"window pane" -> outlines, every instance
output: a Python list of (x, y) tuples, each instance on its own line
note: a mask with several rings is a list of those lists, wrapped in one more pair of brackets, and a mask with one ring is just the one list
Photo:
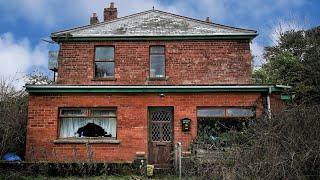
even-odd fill
[(60, 127), (60, 138), (75, 137), (116, 137), (116, 118), (61, 118)]
[(226, 116), (224, 114), (225, 110), (220, 108), (208, 108), (206, 109), (198, 109), (197, 116), (200, 117), (222, 117)]
[(101, 109), (103, 110), (92, 110), (91, 112), (92, 114), (90, 115), (95, 116), (116, 116), (115, 111), (113, 110), (105, 110)]
[(230, 117), (250, 117), (254, 116), (254, 110), (252, 109), (247, 109), (233, 108), (229, 108), (231, 109), (227, 109), (227, 116)]
[(62, 109), (61, 111), (61, 115), (66, 116), (84, 116), (85, 114), (85, 109)]
[(164, 77), (165, 75), (165, 60), (164, 55), (151, 55), (150, 58), (150, 64), (151, 62), (150, 66), (151, 70), (150, 68), (150, 77), (156, 77), (156, 78), (160, 77)]
[(114, 75), (114, 62), (96, 62), (95, 65), (95, 77), (113, 77)]
[(74, 137), (79, 137), (77, 133), (78, 128), (86, 125), (86, 118), (61, 118), (60, 123), (60, 136), (61, 138)]
[(153, 54), (164, 54), (164, 47), (162, 46), (152, 46), (150, 49), (150, 53)]
[(114, 58), (114, 47), (96, 47), (95, 58), (95, 60), (113, 60)]

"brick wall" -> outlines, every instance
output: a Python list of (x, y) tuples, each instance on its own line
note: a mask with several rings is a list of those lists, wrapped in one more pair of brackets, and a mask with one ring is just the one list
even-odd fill
[[(56, 144), (52, 142), (58, 138), (58, 129), (59, 125), (58, 114), (58, 107), (117, 107), (117, 139), (121, 141), (120, 144), (92, 144), (90, 149), (94, 152), (94, 161), (132, 161), (136, 152), (147, 152), (148, 138), (148, 118), (147, 111), (150, 106), (174, 106), (174, 142), (182, 141), (184, 150), (188, 150), (190, 142), (196, 137), (197, 129), (196, 109), (200, 106), (256, 106), (257, 117), (261, 115), (263, 111), (263, 97), (258, 93), (166, 93), (165, 97), (161, 97), (156, 93), (125, 93), (113, 93), (111, 94), (101, 93), (99, 94), (49, 94), (37, 95), (31, 94), (29, 98), (29, 109), (27, 133), (26, 161), (37, 160), (62, 161), (75, 161), (74, 154), (77, 154), (76, 159), (84, 161), (87, 160), (87, 146), (84, 144)], [(181, 131), (180, 119), (187, 117), (191, 119), (191, 131), (185, 133)]]
[[(59, 60), (59, 71), (58, 84), (95, 84), (124, 85), (132, 84), (137, 85), (160, 84), (176, 85), (189, 84), (251, 84), (251, 57), (249, 44), (249, 40), (212, 40), (210, 41), (162, 41), (112, 42), (74, 42), (62, 43), (60, 47)], [(95, 46), (110, 45), (115, 46), (115, 76), (116, 80), (110, 81), (93, 81), (94, 77), (94, 60)], [(164, 45), (166, 58), (166, 72), (167, 80), (161, 81), (151, 81), (148, 79), (149, 75), (149, 45)]]

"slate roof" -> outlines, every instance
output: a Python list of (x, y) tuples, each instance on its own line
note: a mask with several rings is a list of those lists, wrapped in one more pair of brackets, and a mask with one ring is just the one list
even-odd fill
[(247, 36), (254, 37), (258, 34), (255, 30), (251, 30), (232, 27), (214, 23), (207, 23), (209, 22), (194, 19), (174, 14), (157, 10), (150, 10), (139, 13), (123, 17), (110, 21), (76, 28), (53, 33), (51, 34), (52, 39), (63, 37), (83, 38), (94, 37), (114, 37), (159, 37), (170, 36), (174, 37), (203, 36)]

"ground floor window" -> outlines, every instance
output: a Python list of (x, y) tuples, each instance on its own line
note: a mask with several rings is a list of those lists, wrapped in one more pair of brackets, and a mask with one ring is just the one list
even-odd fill
[(255, 118), (255, 109), (251, 107), (204, 107), (197, 109), (198, 133), (198, 138), (203, 141), (214, 141), (226, 135), (226, 133), (240, 131), (247, 126), (251, 119)]
[(60, 122), (60, 138), (79, 137), (77, 138), (90, 137), (103, 137), (116, 138), (116, 108), (61, 108), (59, 112)]

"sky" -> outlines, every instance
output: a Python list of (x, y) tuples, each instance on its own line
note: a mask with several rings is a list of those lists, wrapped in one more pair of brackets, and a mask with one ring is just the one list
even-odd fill
[(276, 45), (280, 33), (290, 29), (300, 30), (315, 27), (320, 25), (320, 0), (133, 0), (37, 0), (0, 0), (0, 78), (8, 78), (13, 79), (14, 83), (18, 88), (24, 85), (24, 78), (26, 74), (36, 70), (43, 71), (50, 75), (50, 71), (47, 70), (48, 50), (57, 50), (59, 46), (42, 41), (42, 39), (50, 40), (50, 34), (53, 32), (80, 26), (89, 24), (89, 19), (93, 11), (97, 13), (100, 20), (103, 20), (103, 8), (109, 6), (110, 2), (114, 2), (118, 10), (118, 17), (120, 17), (143, 11), (152, 9), (153, 5), (158, 10), (165, 11), (202, 20), (209, 16), (213, 22), (226, 25), (250, 29), (257, 30), (260, 35), (251, 42), (251, 50), (254, 56), (254, 66), (259, 67), (264, 61), (262, 57), (264, 47), (269, 46)]

